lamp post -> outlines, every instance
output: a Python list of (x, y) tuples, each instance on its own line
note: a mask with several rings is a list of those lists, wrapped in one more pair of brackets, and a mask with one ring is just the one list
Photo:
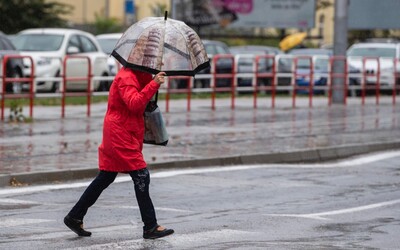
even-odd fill
[[(348, 44), (348, 8), (349, 0), (336, 0), (335, 3), (334, 33), (334, 56), (345, 56)], [(344, 87), (346, 80), (344, 77), (334, 77), (332, 83), (333, 84), (332, 101), (334, 103), (343, 104), (345, 103), (344, 98), (345, 93), (344, 92)], [(334, 76), (339, 76), (344, 74), (346, 65), (343, 60), (335, 60), (333, 66), (333, 70)]]

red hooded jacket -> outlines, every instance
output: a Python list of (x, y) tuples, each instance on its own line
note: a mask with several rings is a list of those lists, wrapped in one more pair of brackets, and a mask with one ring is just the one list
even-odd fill
[(127, 172), (142, 169), (146, 167), (142, 152), (144, 135), (144, 113), (146, 105), (157, 91), (160, 85), (152, 80), (152, 74), (129, 69), (124, 67), (119, 71), (114, 80), (109, 91), (108, 106), (104, 121), (102, 142), (99, 148), (99, 170), (115, 172)]

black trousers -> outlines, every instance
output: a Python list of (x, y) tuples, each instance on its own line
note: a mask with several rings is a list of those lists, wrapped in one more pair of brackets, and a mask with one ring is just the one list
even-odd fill
[[(134, 182), (134, 186), (137, 202), (139, 207), (142, 220), (144, 224), (144, 230), (148, 230), (156, 226), (157, 224), (156, 216), (153, 204), (149, 194), (150, 174), (146, 167), (145, 169), (134, 171), (128, 172)], [(91, 207), (97, 200), (103, 191), (105, 189), (112, 183), (113, 183), (118, 173), (116, 172), (100, 171), (96, 178), (94, 179), (84, 192), (78, 201), (69, 213), (71, 217), (82, 221), (87, 212), (89, 207)]]

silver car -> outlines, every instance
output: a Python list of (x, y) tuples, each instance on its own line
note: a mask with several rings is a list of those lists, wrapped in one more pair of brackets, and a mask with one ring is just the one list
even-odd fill
[[(91, 63), (92, 75), (96, 77), (106, 77), (110, 75), (107, 63), (107, 56), (101, 49), (95, 38), (92, 34), (82, 31), (74, 29), (38, 28), (21, 31), (14, 39), (15, 45), (22, 55), (31, 56), (34, 62), (35, 76), (38, 77), (36, 84), (36, 91), (52, 92), (56, 92), (60, 90), (61, 76), (64, 74), (63, 69), (63, 62), (66, 57), (70, 55), (88, 57)], [(68, 78), (77, 77), (84, 77), (88, 75), (88, 62), (84, 59), (68, 59), (66, 65), (66, 70), (65, 74)], [(69, 91), (84, 91), (88, 88), (87, 80), (82, 80), (67, 81), (66, 88)], [(109, 81), (105, 80), (91, 80), (91, 90), (107, 90)], [(30, 74), (30, 62), (26, 61), (25, 69), (26, 67), (25, 75)]]

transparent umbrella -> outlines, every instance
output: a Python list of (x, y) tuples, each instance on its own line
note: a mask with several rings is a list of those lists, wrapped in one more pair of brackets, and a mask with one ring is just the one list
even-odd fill
[(209, 60), (203, 44), (200, 38), (194, 30), (181, 21), (167, 18), (167, 11), (164, 17), (151, 17), (145, 18), (134, 24), (125, 31), (113, 50), (112, 54), (123, 66), (156, 74), (162, 70), (168, 75), (180, 75), (193, 76), (200, 71), (206, 68), (210, 67)]

